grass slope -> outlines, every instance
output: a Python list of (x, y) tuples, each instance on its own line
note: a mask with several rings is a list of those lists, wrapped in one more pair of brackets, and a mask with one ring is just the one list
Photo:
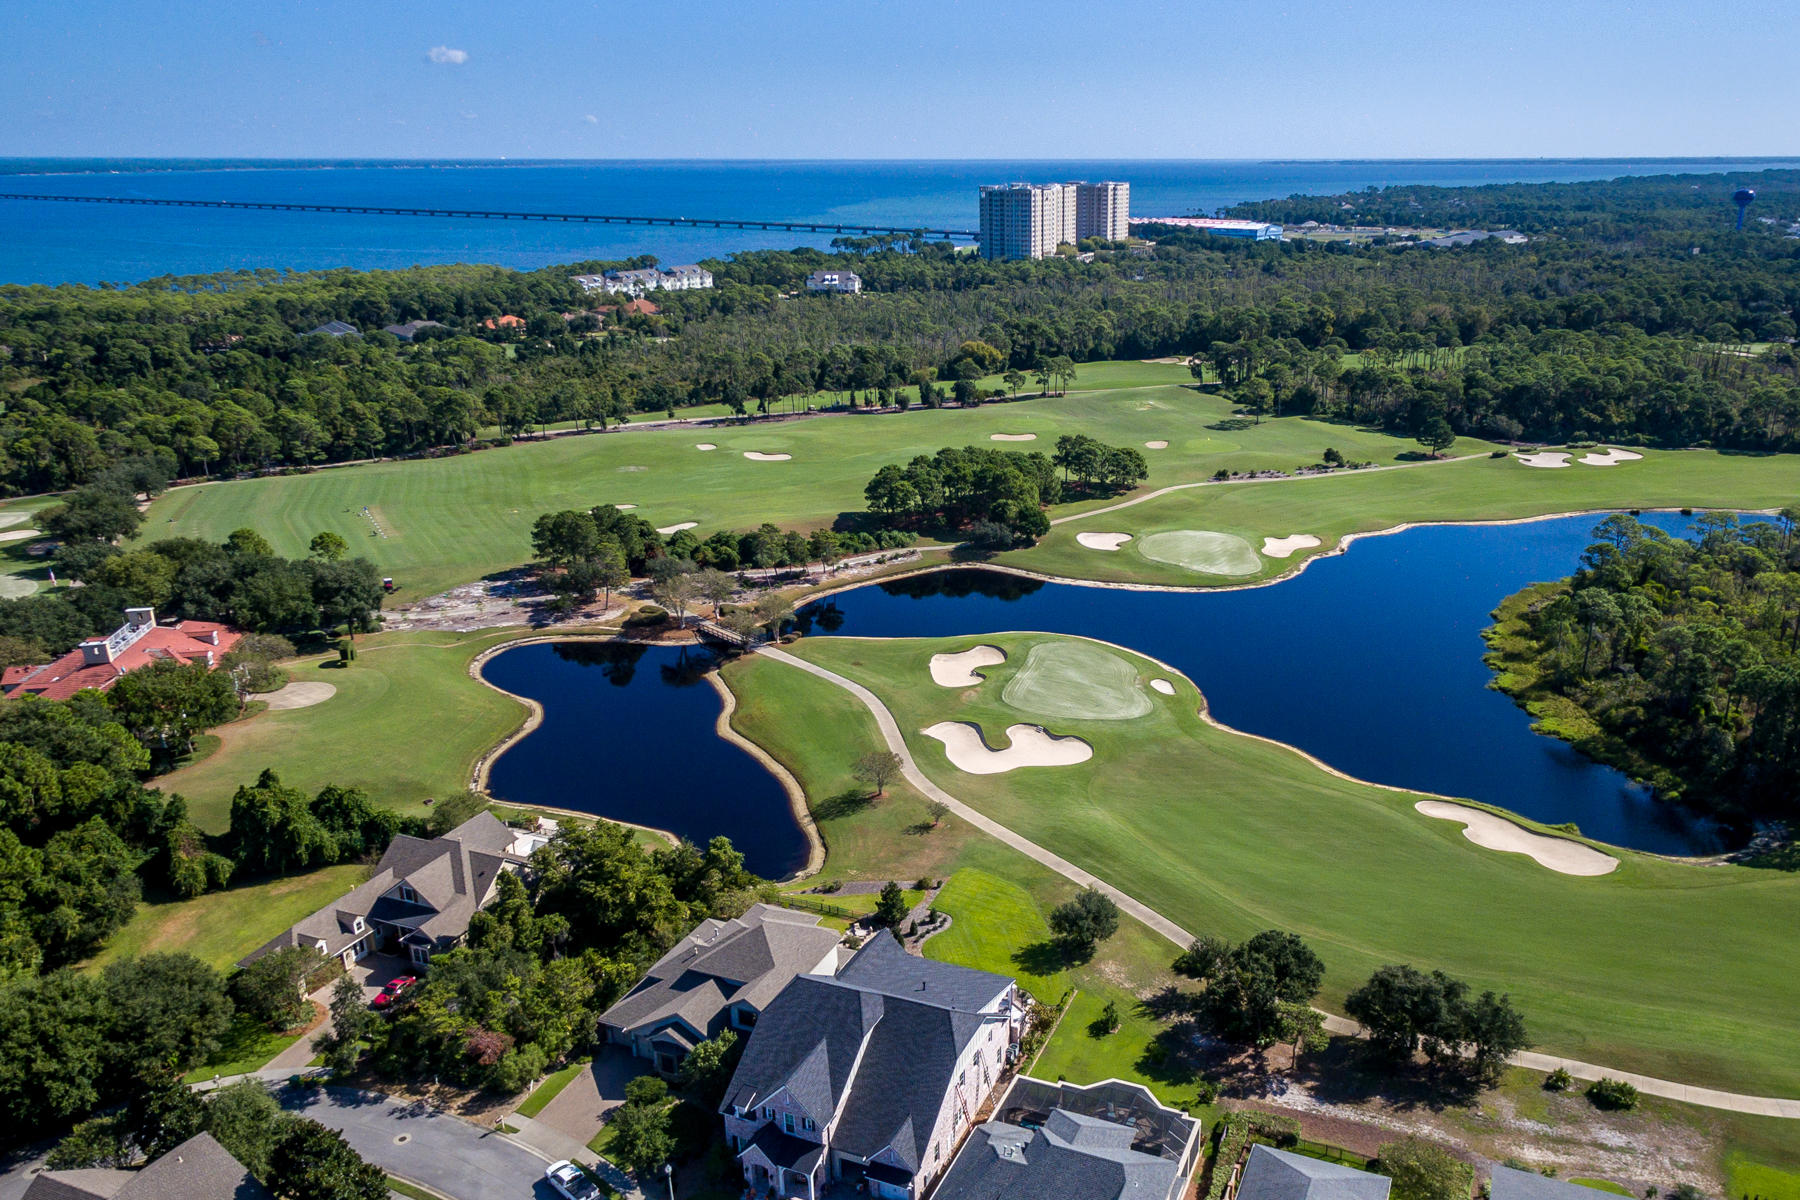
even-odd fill
[(1053, 722), (1052, 732), (1089, 739), (1096, 753), (1087, 763), (976, 778), (950, 768), (940, 744), (915, 732), (939, 720), (970, 720), (999, 729), (1021, 717), (999, 699), (1008, 678), (1042, 635), (992, 637), (1010, 656), (981, 687), (957, 693), (932, 685), (925, 664), (947, 641), (807, 639), (796, 652), (870, 686), (892, 707), (922, 768), (951, 793), (1131, 893), (1194, 931), (1237, 939), (1269, 926), (1295, 930), (1313, 943), (1330, 968), (1321, 1000), (1332, 1008), (1376, 966), (1397, 961), (1447, 970), (1476, 986), (1513, 994), (1539, 1046), (1580, 1059), (1741, 1091), (1800, 1095), (1800, 1009), (1789, 1003), (1791, 966), (1785, 942), (1800, 913), (1800, 878), (1733, 867), (1699, 868), (1625, 852), (1619, 870), (1600, 879), (1557, 875), (1522, 857), (1471, 847), (1453, 823), (1425, 819), (1412, 810), (1413, 797), (1328, 775), (1289, 749), (1207, 726), (1197, 714), (1201, 698), (1186, 680), (1148, 716), (1132, 722)]
[[(406, 600), (515, 565), (529, 557), (530, 523), (544, 510), (630, 502), (657, 527), (694, 520), (700, 537), (720, 528), (748, 528), (762, 521), (812, 528), (864, 510), (863, 487), (879, 467), (952, 445), (994, 445), (1050, 451), (1059, 435), (1081, 431), (1116, 445), (1168, 440), (1168, 450), (1146, 450), (1152, 487), (1207, 478), (1217, 469), (1294, 468), (1334, 444), (1349, 457), (1387, 462), (1419, 448), (1408, 440), (1295, 418), (1224, 432), (1208, 428), (1230, 418), (1229, 404), (1194, 389), (1184, 366), (1112, 362), (1081, 367), (1081, 392), (972, 409), (838, 416), (720, 428), (631, 431), (549, 440), (443, 459), (384, 463), (177, 489), (153, 504), (140, 537), (193, 536), (218, 541), (246, 523), (261, 531), (281, 554), (301, 556), (314, 533), (330, 529), (396, 579)], [(761, 464), (743, 458), (744, 451), (790, 453), (793, 461)], [(990, 443), (995, 432), (1037, 434), (1031, 443)], [(696, 442), (714, 443), (717, 451), (696, 451)], [(1076, 513), (1098, 500), (1060, 510)]]

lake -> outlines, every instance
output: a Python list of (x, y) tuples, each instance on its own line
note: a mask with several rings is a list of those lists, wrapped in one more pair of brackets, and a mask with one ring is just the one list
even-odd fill
[[(1130, 182), (1135, 215), (1185, 215), (1246, 201), (1398, 184), (1461, 185), (1588, 180), (1647, 174), (1752, 171), (1796, 165), (1797, 159), (1605, 159), (1278, 161), (843, 161), (269, 162), (0, 159), (0, 191), (166, 198), (845, 222), (869, 225), (971, 229), (977, 225), (977, 185), (1019, 179), (1123, 179)], [(130, 282), (158, 276), (244, 269), (400, 268), (418, 264), (482, 261), (525, 270), (566, 262), (651, 254), (670, 264), (754, 249), (828, 245), (832, 235), (479, 220), (0, 201), (0, 283)]]
[[(1710, 853), (1725, 845), (1720, 831), (1659, 803), (1622, 774), (1530, 729), (1530, 717), (1489, 684), (1480, 635), (1498, 601), (1529, 584), (1572, 572), (1600, 514), (1495, 526), (1427, 526), (1355, 541), (1345, 553), (1313, 561), (1301, 574), (1268, 586), (1228, 591), (1146, 592), (1041, 582), (977, 568), (941, 571), (856, 588), (803, 608), (803, 630), (885, 637), (928, 637), (1030, 630), (1075, 634), (1116, 642), (1161, 660), (1193, 679), (1224, 724), (1294, 745), (1356, 778), (1491, 803), (1547, 823), (1575, 822), (1588, 837), (1666, 855)], [(781, 877), (803, 864), (807, 850), (782, 788), (752, 757), (713, 734), (721, 702), (699, 675), (713, 662), (708, 653), (610, 643), (551, 643), (506, 650), (484, 667), (489, 681), (545, 705), (545, 723), (494, 763), (491, 790), (504, 800), (567, 808), (664, 828), (701, 843), (714, 834), (729, 835), (759, 874)], [(1678, 535), (1691, 523), (1677, 514), (1645, 514), (1641, 519)]]

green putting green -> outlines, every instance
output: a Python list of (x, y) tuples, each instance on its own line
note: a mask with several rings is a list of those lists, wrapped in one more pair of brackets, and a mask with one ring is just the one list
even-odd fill
[(1090, 642), (1057, 641), (1035, 645), (1002, 691), (1004, 702), (1023, 713), (1040, 718), (1083, 720), (1128, 720), (1150, 713), (1153, 703), (1140, 684), (1137, 667), (1124, 657)]
[(1152, 534), (1141, 539), (1137, 545), (1138, 552), (1147, 559), (1207, 574), (1237, 577), (1257, 574), (1264, 565), (1249, 542), (1236, 535), (1211, 531), (1183, 529)]

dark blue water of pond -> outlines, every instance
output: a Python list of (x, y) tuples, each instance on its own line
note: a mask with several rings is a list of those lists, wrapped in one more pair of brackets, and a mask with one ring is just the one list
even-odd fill
[[(1434, 526), (1356, 540), (1343, 554), (1314, 561), (1298, 576), (1267, 587), (1197, 593), (1149, 592), (1042, 583), (990, 571), (955, 569), (842, 592), (802, 611), (812, 632), (867, 636), (920, 637), (1030, 630), (1084, 635), (1127, 646), (1171, 665), (1198, 684), (1217, 719), (1232, 727), (1288, 743), (1357, 778), (1492, 803), (1547, 823), (1575, 822), (1586, 835), (1631, 848), (1670, 854), (1706, 853), (1721, 848), (1722, 832), (1659, 802), (1620, 772), (1587, 759), (1562, 741), (1531, 731), (1531, 719), (1505, 695), (1490, 689), (1481, 633), (1499, 601), (1531, 583), (1564, 577), (1574, 570), (1600, 516), (1588, 515), (1501, 526)], [(1641, 520), (1679, 535), (1691, 524), (1677, 514), (1645, 514)]]
[[(1501, 526), (1435, 526), (1357, 540), (1344, 554), (1314, 561), (1300, 575), (1269, 586), (1230, 591), (1146, 592), (1044, 583), (980, 569), (941, 571), (851, 590), (802, 609), (804, 631), (885, 637), (924, 637), (1034, 630), (1083, 635), (1117, 643), (1159, 659), (1196, 681), (1219, 721), (1290, 744), (1357, 778), (1488, 802), (1549, 823), (1573, 822), (1592, 838), (1657, 853), (1694, 854), (1721, 849), (1725, 834), (1658, 801), (1626, 777), (1531, 729), (1528, 715), (1491, 688), (1480, 633), (1499, 601), (1528, 584), (1569, 575), (1600, 517), (1588, 515)], [(731, 838), (756, 873), (780, 878), (804, 864), (807, 849), (781, 786), (747, 753), (713, 734), (722, 703), (702, 675), (716, 663), (706, 651), (613, 643), (540, 643), (508, 650), (486, 663), (483, 674), (495, 685), (543, 704), (544, 724), (495, 761), (489, 787), (501, 800), (576, 810), (673, 831), (700, 844), (720, 833)], [(1675, 514), (1645, 514), (1643, 521), (1682, 535), (1691, 523)]]
[(705, 649), (658, 647), (627, 643), (585, 641), (529, 644), (504, 651), (484, 664), (483, 677), (498, 687), (542, 704), (543, 724), (494, 761), (488, 790), (503, 801), (568, 809), (667, 830), (702, 845), (722, 833), (744, 854), (747, 867), (763, 877), (780, 878), (800, 868), (807, 859), (807, 842), (795, 822), (783, 787), (743, 749), (714, 735), (722, 700), (704, 677), (718, 662)]

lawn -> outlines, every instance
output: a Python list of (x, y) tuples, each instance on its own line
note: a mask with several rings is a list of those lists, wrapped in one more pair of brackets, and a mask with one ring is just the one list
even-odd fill
[[(404, 601), (516, 565), (530, 556), (530, 524), (544, 510), (630, 502), (657, 527), (694, 520), (698, 535), (770, 521), (785, 527), (815, 527), (864, 510), (863, 488), (879, 467), (952, 445), (989, 445), (992, 433), (1036, 434), (1034, 443), (998, 443), (1013, 449), (1052, 450), (1058, 435), (1077, 432), (1140, 448), (1149, 440), (1167, 440), (1168, 449), (1146, 451), (1152, 488), (1208, 478), (1218, 469), (1290, 468), (1315, 461), (1329, 444), (1352, 458), (1389, 462), (1419, 449), (1411, 440), (1293, 418), (1220, 431), (1212, 425), (1236, 425), (1225, 400), (1195, 391), (1185, 367), (1165, 364), (1107, 363), (1083, 365), (1077, 389), (1068, 395), (986, 405), (976, 409), (833, 416), (708, 429), (642, 430), (555, 439), (441, 459), (383, 463), (176, 489), (153, 504), (140, 537), (191, 536), (217, 541), (248, 523), (263, 533), (280, 553), (301, 557), (314, 533), (331, 529), (397, 581)], [(791, 462), (755, 462), (742, 457), (748, 451), (789, 453)], [(1100, 502), (1090, 501), (1058, 511), (1075, 512)]]
[(567, 1065), (546, 1077), (517, 1108), (517, 1113), (528, 1118), (535, 1117), (583, 1070), (589, 1060), (584, 1058)]
[(424, 812), (423, 800), (465, 791), (476, 759), (518, 726), (526, 714), (518, 702), (467, 677), (469, 661), (482, 649), (521, 634), (517, 629), (473, 634), (389, 634), (362, 639), (357, 660), (347, 670), (325, 665), (326, 659), (307, 660), (288, 668), (293, 680), (329, 682), (337, 691), (330, 699), (310, 708), (271, 712), (219, 729), (223, 744), (203, 760), (156, 780), (158, 788), (188, 797), (192, 817), (206, 830), (219, 833), (228, 825), (230, 797), (238, 785), (253, 781), (264, 767), (273, 767), (284, 782), (312, 793), (328, 783), (362, 787), (378, 802), (411, 813)]
[(1733, 1200), (1748, 1196), (1754, 1200), (1800, 1200), (1800, 1171), (1782, 1169), (1757, 1162), (1740, 1154), (1733, 1154), (1726, 1159), (1727, 1195)]
[[(1528, 468), (1512, 458), (1479, 457), (1376, 472), (1347, 472), (1283, 481), (1225, 483), (1181, 490), (1118, 511), (1059, 524), (1036, 547), (999, 556), (1004, 564), (1069, 577), (1196, 586), (1249, 582), (1282, 574), (1308, 554), (1329, 553), (1349, 534), (1389, 529), (1407, 522), (1508, 520), (1566, 512), (1615, 508), (1779, 508), (1800, 498), (1800, 455), (1727, 455), (1717, 451), (1643, 451), (1644, 459), (1606, 467), (1573, 465), (1559, 469)], [(1236, 535), (1260, 550), (1264, 538), (1312, 533), (1323, 544), (1285, 559), (1264, 558), (1260, 572), (1243, 578), (1208, 575), (1149, 559), (1136, 548), (1148, 534), (1180, 530), (1214, 531)], [(1111, 553), (1082, 547), (1076, 537), (1081, 532), (1130, 532), (1134, 539)], [(1451, 453), (1470, 453), (1464, 440)]]
[(220, 1039), (219, 1047), (207, 1061), (184, 1076), (184, 1082), (195, 1083), (219, 1077), (227, 1078), (260, 1070), (272, 1059), (299, 1039), (302, 1034), (271, 1031), (261, 1023), (239, 1014)]
[[(968, 641), (806, 639), (795, 652), (872, 687), (892, 708), (921, 766), (952, 794), (1143, 900), (1194, 932), (1237, 939), (1270, 926), (1291, 929), (1312, 943), (1329, 967), (1321, 1002), (1331, 1009), (1375, 967), (1393, 961), (1444, 969), (1477, 987), (1511, 993), (1540, 1048), (1626, 1069), (1741, 1091), (1800, 1095), (1800, 1009), (1792, 1004), (1788, 935), (1800, 913), (1800, 879), (1778, 872), (1690, 866), (1627, 852), (1613, 874), (1587, 878), (1558, 875), (1521, 856), (1484, 851), (1469, 844), (1454, 823), (1421, 818), (1403, 794), (1331, 776), (1287, 748), (1210, 727), (1196, 714), (1201, 698), (1185, 679), (1145, 717), (1121, 721), (1056, 721), (1052, 733), (1080, 735), (1094, 746), (1093, 758), (1079, 765), (977, 777), (951, 769), (939, 742), (913, 732), (941, 720), (974, 720), (993, 741), (1008, 724), (1032, 718), (1006, 707), (999, 695), (1040, 634), (987, 638), (1010, 654), (982, 686), (957, 692), (931, 684), (925, 665), (930, 654)], [(785, 692), (792, 684), (771, 674), (753, 681)]]
[(188, 900), (140, 904), (133, 918), (111, 938), (92, 964), (101, 965), (123, 957), (183, 949), (220, 970), (229, 970), (236, 961), (305, 916), (319, 910), (366, 878), (369, 868), (360, 864), (343, 864), (303, 874), (243, 885)]

